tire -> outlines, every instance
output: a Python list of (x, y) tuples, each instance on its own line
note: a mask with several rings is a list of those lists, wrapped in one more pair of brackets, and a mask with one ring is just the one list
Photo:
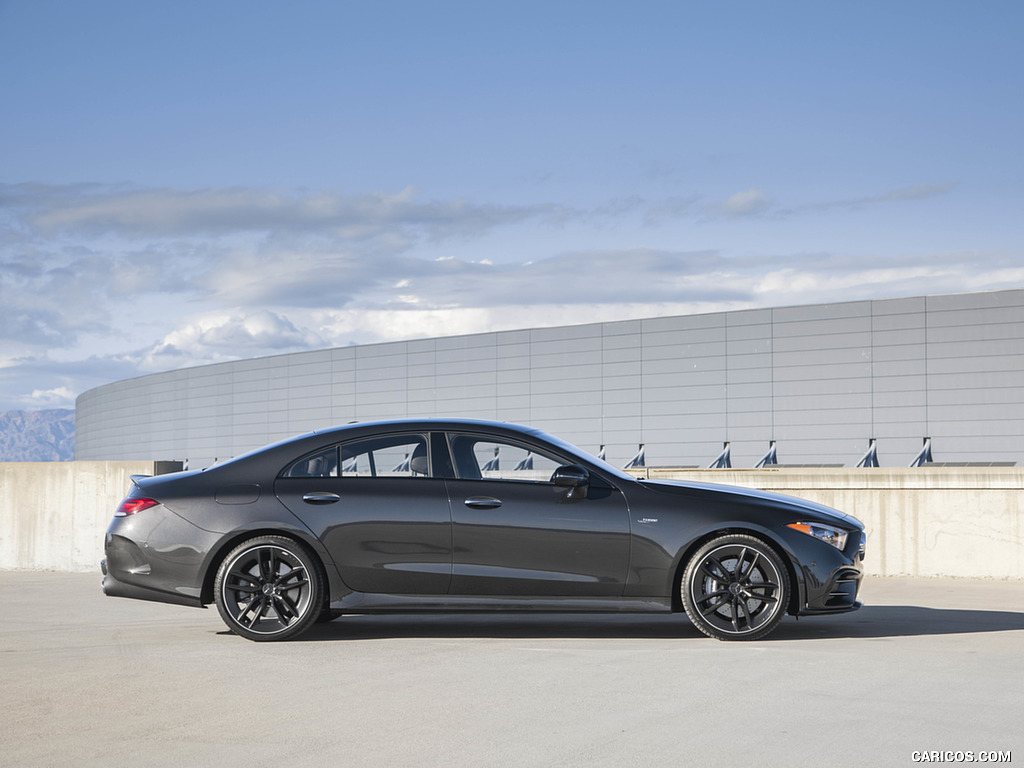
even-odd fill
[(221, 617), (232, 632), (253, 641), (275, 641), (295, 638), (311, 626), (320, 615), (324, 591), (324, 583), (317, 558), (305, 545), (284, 536), (265, 535), (252, 538), (239, 545), (226, 556), (219, 567), (214, 585), (214, 596)]
[(705, 635), (722, 640), (753, 640), (765, 637), (775, 629), (786, 613), (790, 591), (788, 573), (781, 557), (763, 541), (748, 535), (736, 534), (722, 536), (707, 543), (696, 552), (689, 562), (680, 583), (681, 597), (686, 612), (692, 623)]

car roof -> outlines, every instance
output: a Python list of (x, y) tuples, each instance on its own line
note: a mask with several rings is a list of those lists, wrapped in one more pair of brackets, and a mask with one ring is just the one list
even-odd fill
[(390, 431), (394, 428), (415, 430), (419, 429), (434, 430), (464, 429), (474, 427), (509, 432), (534, 435), (544, 434), (541, 430), (513, 423), (479, 419), (444, 417), (423, 417), (372, 421), (366, 422), (355, 422), (323, 429), (315, 430), (308, 434), (321, 436), (352, 431)]

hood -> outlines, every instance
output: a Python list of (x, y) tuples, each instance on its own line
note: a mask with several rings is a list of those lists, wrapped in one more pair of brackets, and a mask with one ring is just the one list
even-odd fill
[(853, 516), (824, 505), (804, 499), (773, 492), (735, 486), (672, 480), (640, 480), (641, 484), (647, 489), (668, 494), (684, 494), (689, 491), (710, 492), (720, 495), (725, 494), (736, 497), (738, 501), (747, 500), (763, 501), (778, 507), (788, 507), (796, 513), (809, 512), (823, 518), (820, 522), (831, 520), (845, 526), (863, 530), (864, 526), (860, 520)]

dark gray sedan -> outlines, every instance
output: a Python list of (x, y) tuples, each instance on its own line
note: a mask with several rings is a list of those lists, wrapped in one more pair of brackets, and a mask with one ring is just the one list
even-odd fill
[(800, 499), (724, 486), (639, 480), (560, 440), (535, 429), (487, 421), (427, 419), (355, 424), (298, 436), (202, 470), (133, 479), (133, 488), (118, 508), (106, 535), (103, 588), (108, 595), (201, 606), (215, 602), (227, 626), (236, 634), (259, 641), (294, 638), (315, 623), (350, 613), (427, 611), (684, 612), (701, 632), (720, 639), (757, 639), (770, 633), (785, 615), (836, 613), (856, 609), (864, 552), (863, 524), (849, 515)]

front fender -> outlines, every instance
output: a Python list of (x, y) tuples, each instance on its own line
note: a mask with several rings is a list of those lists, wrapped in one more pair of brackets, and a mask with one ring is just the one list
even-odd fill
[(793, 613), (806, 603), (806, 580), (800, 561), (791, 544), (767, 526), (747, 520), (734, 518), (725, 520), (709, 520), (694, 526), (675, 526), (679, 530), (670, 530), (670, 524), (655, 532), (650, 531), (651, 523), (644, 524), (634, 521), (630, 572), (625, 595), (630, 596), (666, 596), (672, 599), (674, 608), (678, 610), (682, 608), (678, 591), (679, 580), (687, 564), (697, 550), (707, 542), (719, 536), (730, 534), (746, 534), (760, 539), (773, 548), (782, 558), (788, 572), (793, 589), (788, 609)]

